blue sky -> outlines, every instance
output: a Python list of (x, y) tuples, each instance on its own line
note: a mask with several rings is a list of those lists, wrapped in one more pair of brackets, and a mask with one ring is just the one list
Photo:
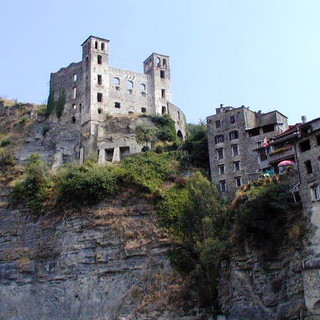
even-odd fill
[(50, 73), (81, 59), (81, 44), (90, 34), (110, 39), (110, 62), (111, 66), (142, 72), (142, 61), (154, 52), (170, 55), (173, 102), (185, 111), (188, 122), (195, 123), (213, 113), (220, 104), (236, 106), (246, 105), (252, 109), (266, 112), (276, 109), (288, 116), (290, 123), (299, 122), (302, 114), (309, 120), (320, 116), (320, 0), (164, 0), (160, 1), (134, 0), (93, 0), (89, 1), (59, 0), (52, 1), (24, 0), (0, 0), (1, 15), (0, 24), (0, 96), (16, 99), (20, 101), (40, 103), (47, 99)]

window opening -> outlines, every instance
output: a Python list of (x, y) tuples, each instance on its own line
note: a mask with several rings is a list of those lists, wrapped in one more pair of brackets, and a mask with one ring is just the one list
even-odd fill
[(230, 123), (233, 124), (235, 123), (235, 116), (233, 115), (234, 116), (230, 116)]
[(221, 180), (220, 182), (219, 180), (219, 184), (220, 190), (221, 192), (225, 192), (226, 190), (226, 181), (225, 180)]
[(260, 128), (255, 128), (248, 131), (250, 137), (259, 135), (260, 133)]
[(76, 117), (74, 116), (72, 116), (72, 123), (74, 124), (76, 121)]
[(225, 174), (225, 165), (220, 165), (218, 166), (219, 172), (220, 176), (221, 174)]
[(144, 92), (145, 90), (146, 92), (146, 85), (142, 83), (141, 85), (140, 83), (140, 91)]
[(309, 139), (304, 141), (299, 143), (300, 151), (302, 152), (306, 152), (304, 151), (310, 150), (311, 146), (310, 145), (310, 141)]
[(97, 62), (98, 64), (102, 64), (102, 57), (103, 56), (99, 55), (97, 57)]
[(166, 107), (164, 106), (162, 106), (162, 114), (165, 114), (166, 112)]
[(164, 100), (166, 98), (165, 89), (161, 89), (161, 96)]
[(118, 85), (120, 85), (120, 78), (116, 77), (114, 77), (113, 80), (113, 84)]
[(141, 110), (142, 113), (146, 113), (146, 108), (144, 107), (142, 107)]
[(157, 57), (156, 62), (157, 67), (160, 67), (161, 61), (159, 57)]
[(132, 81), (128, 81), (127, 84), (127, 89), (133, 89), (133, 82)]
[(76, 82), (77, 80), (77, 75), (76, 73), (73, 77), (73, 81)]
[(95, 41), (95, 49), (98, 49), (98, 41)]
[(98, 73), (97, 80), (98, 85), (101, 85), (102, 83), (102, 75), (99, 75)]
[(162, 59), (164, 60), (161, 62), (163, 62), (163, 66), (166, 67), (167, 63), (166, 59)]
[(97, 93), (97, 100), (98, 102), (102, 102), (103, 97), (102, 93)]
[(233, 145), (231, 146), (232, 150), (232, 155), (235, 156), (239, 155), (239, 152), (238, 145)]
[(310, 160), (308, 160), (304, 162), (306, 168), (307, 174), (311, 174), (313, 172), (312, 165)]
[(236, 177), (235, 179), (236, 183), (236, 187), (240, 187), (242, 185), (241, 178), (242, 177)]
[(232, 131), (229, 133), (230, 140), (233, 140), (238, 139), (238, 131), (236, 130)]
[(73, 89), (73, 99), (76, 99), (77, 95), (77, 89), (75, 86)]
[(101, 50), (104, 50), (105, 48), (105, 44), (103, 43), (101, 43)]
[(223, 159), (224, 155), (223, 150), (223, 148), (220, 148), (216, 149), (217, 160), (218, 159), (219, 160)]
[(221, 143), (225, 142), (224, 141), (224, 135), (220, 134), (222, 135), (219, 135), (215, 136), (215, 142), (216, 144)]
[(160, 70), (160, 78), (164, 79), (165, 77), (165, 71), (164, 70)]
[(216, 128), (220, 128), (221, 127), (221, 123), (220, 120), (216, 120), (215, 122)]
[(263, 129), (263, 133), (266, 133), (274, 131), (274, 125), (272, 124), (270, 125), (265, 126), (261, 129)]
[(234, 171), (239, 171), (240, 169), (240, 161), (236, 161), (235, 163), (234, 161)]
[(320, 135), (317, 135), (316, 137), (317, 145), (320, 145)]
[(98, 108), (98, 114), (101, 114), (102, 113), (102, 109), (100, 108)]
[(121, 104), (119, 102), (115, 102), (114, 105), (114, 107), (120, 109)]

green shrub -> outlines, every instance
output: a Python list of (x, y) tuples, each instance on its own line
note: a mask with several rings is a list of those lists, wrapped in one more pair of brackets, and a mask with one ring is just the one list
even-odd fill
[(147, 152), (143, 154), (138, 154), (124, 159), (122, 166), (128, 173), (128, 182), (133, 184), (138, 187), (143, 191), (151, 192), (155, 192), (159, 190), (163, 183), (167, 180), (169, 176), (177, 170), (179, 166), (178, 162), (173, 159), (166, 153), (161, 154), (159, 155), (155, 153), (151, 152)]
[(11, 143), (10, 139), (6, 138), (4, 140), (3, 138), (0, 142), (0, 147), (4, 147), (10, 144)]
[(57, 116), (59, 120), (61, 116), (62, 116), (64, 108), (66, 101), (66, 94), (64, 88), (60, 93), (58, 99), (55, 104), (55, 108), (56, 116)]
[(76, 165), (60, 169), (56, 181), (56, 185), (58, 192), (58, 198), (59, 202), (65, 202), (73, 204), (91, 204), (96, 203), (119, 192), (121, 188), (121, 184), (126, 174), (124, 169), (114, 166), (99, 166), (90, 162), (82, 166)]
[(47, 108), (46, 106), (45, 116), (48, 117), (50, 116), (55, 109), (56, 105), (56, 101), (54, 99), (54, 91), (52, 90), (50, 90), (47, 102)]
[(43, 203), (47, 198), (52, 185), (52, 181), (47, 167), (44, 161), (41, 160), (39, 154), (31, 154), (29, 158), (25, 174), (22, 180), (14, 185), (13, 196), (19, 199), (23, 199), (27, 201), (33, 211), (40, 212)]
[(171, 142), (176, 141), (177, 138), (175, 130), (175, 123), (168, 114), (166, 114), (162, 116), (153, 116), (151, 117), (151, 121), (155, 124), (158, 129), (157, 136), (158, 140)]

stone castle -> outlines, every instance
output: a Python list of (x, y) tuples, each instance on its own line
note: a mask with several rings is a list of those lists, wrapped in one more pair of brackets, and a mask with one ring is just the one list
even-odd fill
[[(79, 131), (78, 153), (77, 157), (81, 163), (92, 153), (98, 152), (100, 164), (106, 161), (119, 161), (123, 156), (141, 151), (142, 147), (135, 141), (134, 128), (143, 121), (143, 117), (137, 117), (137, 115), (160, 115), (169, 114), (174, 121), (178, 137), (184, 139), (186, 134), (185, 125), (185, 116), (181, 109), (171, 103), (170, 60), (168, 56), (155, 53), (151, 54), (143, 63), (144, 72), (142, 73), (115, 68), (109, 65), (109, 40), (93, 36), (89, 36), (82, 44), (82, 60), (51, 74), (50, 81), (50, 90), (56, 101), (62, 93), (66, 96), (64, 110), (59, 120), (59, 124), (71, 126)], [(128, 128), (124, 127), (119, 120), (116, 125), (107, 120), (115, 117), (127, 119), (132, 119), (125, 124)], [(65, 151), (61, 150), (59, 163), (61, 162)], [(58, 121), (53, 117), (52, 121)]]

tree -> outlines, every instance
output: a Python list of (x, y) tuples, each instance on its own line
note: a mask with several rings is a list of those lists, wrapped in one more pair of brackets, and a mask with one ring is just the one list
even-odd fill
[(148, 143), (152, 144), (151, 145), (151, 149), (152, 149), (154, 144), (157, 140), (158, 130), (156, 127), (152, 126), (148, 126), (144, 124), (140, 124), (142, 125), (137, 126), (136, 131), (135, 129), (136, 139), (137, 143), (146, 146), (148, 146)]

